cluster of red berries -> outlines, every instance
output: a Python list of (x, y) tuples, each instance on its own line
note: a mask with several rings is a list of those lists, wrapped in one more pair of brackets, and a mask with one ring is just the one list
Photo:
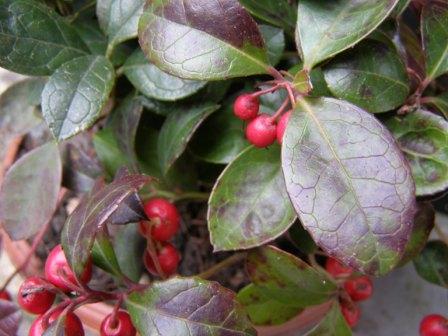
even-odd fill
[[(57, 294), (62, 292), (66, 295), (72, 292), (76, 292), (80, 285), (85, 285), (90, 281), (92, 274), (92, 262), (88, 263), (83, 273), (78, 282), (74, 274), (67, 261), (61, 245), (57, 245), (50, 253), (47, 258), (45, 265), (45, 279), (34, 276), (27, 278), (22, 284), (19, 290), (18, 297), (18, 304), (26, 311), (40, 316), (33, 323), (29, 331), (29, 336), (42, 336), (51, 323), (57, 319), (64, 311), (67, 305), (58, 305), (51, 309)], [(101, 336), (135, 336), (136, 331), (131, 322), (130, 316), (125, 312), (120, 311), (115, 314), (108, 315), (102, 323), (100, 332)], [(65, 322), (64, 335), (71, 336), (83, 336), (84, 332), (83, 325), (78, 316), (69, 310), (65, 316)]]
[[(165, 199), (161, 198), (152, 198), (144, 204), (145, 213), (150, 221), (141, 221), (139, 225), (139, 231), (148, 241), (148, 246), (145, 250), (143, 258), (145, 266), (150, 273), (154, 275), (165, 276), (169, 276), (175, 274), (180, 260), (180, 255), (176, 248), (171, 243), (167, 242), (179, 231), (180, 225), (180, 216), (176, 207)], [(159, 274), (154, 260), (156, 258), (163, 274)], [(154, 247), (154, 256), (151, 255), (151, 247)]]
[(373, 285), (371, 279), (367, 276), (352, 277), (354, 270), (351, 268), (343, 265), (336, 259), (330, 257), (326, 259), (325, 268), (327, 272), (337, 279), (345, 279), (343, 283), (343, 287), (348, 297), (341, 295), (340, 301), (341, 307), (341, 311), (348, 325), (353, 328), (358, 322), (362, 313), (356, 302), (367, 300), (373, 293)]
[(276, 116), (272, 116), (263, 113), (259, 114), (260, 103), (258, 93), (252, 93), (250, 94), (243, 94), (238, 97), (234, 103), (234, 115), (240, 119), (248, 122), (245, 133), (247, 138), (250, 143), (257, 147), (262, 148), (266, 147), (274, 143), (275, 139), (281, 144), (283, 139), (283, 137), (291, 111), (283, 113), (277, 123)]

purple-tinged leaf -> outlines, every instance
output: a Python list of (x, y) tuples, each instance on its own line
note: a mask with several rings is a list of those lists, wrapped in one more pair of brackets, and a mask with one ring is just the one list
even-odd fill
[(111, 224), (119, 225), (123, 225), (131, 223), (139, 222), (141, 220), (146, 220), (147, 218), (144, 210), (142, 201), (138, 194), (134, 193), (128, 196), (118, 207), (116, 211), (112, 214), (109, 220)]
[(57, 145), (52, 142), (35, 149), (21, 157), (8, 171), (3, 182), (0, 194), (0, 217), (6, 231), (13, 240), (18, 240), (30, 238), (39, 231), (41, 227), (47, 223), (52, 217), (57, 205), (58, 195), (60, 189), (62, 177), (62, 166), (59, 151)]
[(423, 77), (425, 74), (425, 56), (422, 48), (420, 36), (404, 22), (400, 21), (398, 23), (398, 36), (394, 40), (396, 43), (399, 52), (406, 61), (407, 67), (411, 69), (416, 72), (419, 76)]
[(382, 275), (392, 270), (400, 260), (411, 232), (415, 208), (415, 188), (410, 168), (394, 139), (387, 129), (370, 114), (347, 102), (329, 98), (301, 99), (291, 117), (286, 131), (282, 148), (282, 164), (288, 193), (301, 221), (316, 242), (324, 251), (361, 272), (373, 275)]
[(90, 193), (83, 198), (78, 206), (68, 218), (63, 228), (61, 240), (65, 254), (69, 263), (77, 276), (82, 273), (89, 258), (96, 234), (106, 223), (117, 210), (122, 203), (131, 195), (136, 193), (143, 185), (149, 181), (149, 178), (143, 175), (125, 174), (121, 174), (111, 183), (103, 187), (94, 187)]
[(240, 4), (237, 0), (192, 0), (188, 1), (174, 0), (149, 1), (139, 23), (139, 41), (142, 49), (149, 60), (161, 69), (175, 76), (187, 79), (210, 80), (215, 80), (266, 73), (268, 69), (268, 59), (263, 39), (255, 21)]
[(250, 278), (255, 285), (262, 291), (265, 296), (277, 301), (286, 305), (302, 308), (323, 303), (329, 300), (337, 294), (337, 286), (325, 272), (316, 269), (306, 263), (293, 255), (272, 246), (265, 246), (250, 252), (247, 259), (247, 270)]
[(8, 336), (17, 335), (18, 328), (22, 318), (21, 312), (14, 303), (7, 300), (0, 300), (0, 336)]
[(256, 335), (256, 331), (252, 327), (242, 307), (236, 300), (235, 293), (223, 287), (216, 282), (212, 282), (196, 278), (183, 278), (178, 277), (162, 282), (155, 282), (147, 289), (141, 292), (134, 292), (126, 299), (126, 305), (135, 326), (141, 336), (178, 335), (201, 336), (212, 335), (245, 336)]

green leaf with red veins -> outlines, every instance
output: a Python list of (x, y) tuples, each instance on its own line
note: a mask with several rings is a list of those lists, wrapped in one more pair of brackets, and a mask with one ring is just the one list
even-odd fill
[(83, 198), (78, 206), (68, 218), (64, 226), (62, 233), (61, 240), (65, 254), (69, 263), (76, 274), (79, 275), (83, 272), (86, 264), (89, 259), (97, 232), (103, 228), (106, 223), (123, 202), (127, 200), (130, 195), (137, 192), (141, 187), (149, 181), (149, 178), (143, 175), (131, 174), (121, 171), (113, 182), (103, 187), (97, 184), (88, 195)]
[(280, 159), (280, 148), (276, 144), (268, 148), (258, 149), (252, 146), (246, 149), (232, 162), (226, 168), (218, 179), (213, 190), (209, 200), (208, 221), (211, 242), (215, 251), (246, 249), (262, 245), (276, 238), (286, 231), (292, 224), (296, 217), (295, 213), (287, 194), (281, 170)]
[(426, 73), (429, 80), (433, 79), (447, 72), (448, 72), (448, 3), (445, 1), (427, 1), (422, 11), (421, 27), (422, 33), (423, 44), (426, 57)]
[(351, 330), (341, 312), (341, 308), (338, 302), (333, 302), (331, 309), (327, 313), (323, 319), (310, 331), (305, 336), (351, 336), (352, 334)]
[(175, 0), (160, 0), (148, 3), (139, 23), (139, 39), (140, 45), (149, 60), (164, 71), (181, 78), (203, 80), (216, 80), (267, 73), (268, 69), (268, 59), (263, 39), (255, 21), (236, 0), (228, 0), (224, 2), (219, 0), (193, 0), (189, 1)]
[(282, 165), (288, 193), (301, 221), (316, 242), (324, 251), (361, 272), (373, 275), (382, 275), (392, 270), (400, 260), (411, 231), (415, 208), (415, 189), (410, 168), (395, 140), (385, 127), (370, 114), (347, 102), (330, 98), (300, 99), (290, 118), (282, 147)]
[(188, 335), (192, 336), (219, 335), (251, 336), (256, 334), (247, 317), (243, 308), (237, 301), (234, 293), (217, 283), (195, 278), (184, 278), (176, 277), (163, 282), (154, 282), (151, 287), (143, 291), (130, 294), (126, 300), (126, 305), (134, 325), (141, 336), (176, 335)]
[(18, 331), (22, 316), (21, 310), (17, 308), (16, 304), (7, 300), (0, 300), (0, 335), (17, 335), (17, 331)]
[(417, 257), (423, 249), (434, 226), (435, 222), (435, 212), (433, 206), (428, 202), (418, 203), (418, 212), (416, 213), (412, 230), (411, 236), (405, 248), (405, 252), (401, 261), (400, 260), (400, 265), (403, 265)]
[(296, 33), (296, 41), (301, 57), (304, 62), (304, 68), (310, 70), (315, 65), (354, 45), (369, 34), (385, 20), (398, 2), (398, 0), (379, 0), (375, 1), (367, 0), (351, 0), (329, 1), (301, 0), (298, 7), (298, 13)]
[(419, 110), (409, 114), (402, 118), (396, 117), (390, 119), (385, 123), (397, 140), (400, 148), (405, 154), (411, 165), (412, 171), (416, 186), (416, 192), (418, 196), (431, 195), (445, 190), (448, 186), (448, 122), (442, 117), (427, 111)]
[(49, 143), (33, 150), (21, 157), (8, 171), (2, 184), (2, 188), (0, 192), (0, 216), (3, 226), (11, 238), (15, 240), (27, 239), (36, 234), (52, 217), (57, 205), (58, 195), (60, 189), (62, 177), (62, 165), (59, 151), (56, 143)]
[(277, 301), (286, 305), (302, 308), (323, 303), (337, 295), (337, 286), (332, 280), (327, 273), (314, 268), (295, 256), (279, 249), (273, 246), (264, 246), (252, 251), (248, 254), (246, 267), (249, 276), (251, 280), (263, 293), (267, 297)]
[(414, 261), (414, 265), (417, 272), (423, 279), (434, 284), (448, 288), (448, 247), (445, 242), (436, 240), (437, 241), (430, 241), (425, 247), (419, 256)]

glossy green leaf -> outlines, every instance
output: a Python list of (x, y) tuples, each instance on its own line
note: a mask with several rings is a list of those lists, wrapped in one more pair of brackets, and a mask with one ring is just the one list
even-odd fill
[(415, 182), (417, 195), (431, 195), (444, 190), (448, 187), (448, 122), (442, 117), (427, 111), (419, 110), (408, 114), (402, 118), (396, 117), (388, 120), (386, 124), (397, 140), (401, 149), (405, 154), (411, 164), (412, 172)]
[(260, 288), (253, 284), (249, 284), (249, 285), (240, 290), (237, 296), (238, 300), (244, 307), (252, 322), (256, 325), (276, 325), (284, 323), (293, 317), (294, 317), (303, 309), (292, 305), (287, 305), (272, 298), (265, 295), (263, 289)]
[(425, 97), (421, 100), (426, 104), (433, 106), (439, 111), (448, 119), (448, 92), (444, 92), (439, 95), (434, 97)]
[(338, 302), (334, 302), (331, 308), (327, 313), (323, 319), (319, 322), (317, 326), (307, 333), (306, 332), (306, 336), (351, 336), (352, 334), (351, 330), (341, 312), (341, 308)]
[(292, 35), (296, 26), (297, 16), (297, 7), (292, 1), (284, 0), (278, 0), (274, 1), (268, 0), (240, 0), (239, 2), (254, 16), (262, 20), (275, 26), (281, 27)]
[(403, 265), (417, 257), (423, 249), (434, 226), (435, 222), (435, 211), (430, 202), (423, 202), (418, 204), (418, 210), (415, 216), (412, 231), (411, 236), (405, 247), (405, 252), (401, 261), (400, 260), (400, 265)]
[(195, 93), (205, 86), (207, 82), (203, 81), (187, 80), (176, 77), (164, 72), (154, 65), (149, 63), (142, 51), (138, 49), (129, 57), (123, 68), (125, 75), (134, 86), (142, 93), (148, 97), (166, 101), (173, 101), (187, 97)]
[(285, 47), (285, 38), (283, 30), (278, 28), (267, 25), (260, 25), (259, 28), (265, 42), (267, 50), (269, 60), (270, 64), (274, 66), (278, 64), (283, 54)]
[(130, 224), (119, 228), (115, 236), (113, 244), (116, 256), (122, 272), (130, 279), (138, 283), (143, 270), (142, 252), (146, 246), (146, 242), (145, 240), (138, 231), (137, 224)]
[(266, 296), (284, 304), (303, 308), (326, 302), (337, 295), (337, 286), (326, 273), (315, 269), (297, 257), (272, 246), (265, 246), (250, 252), (247, 258), (247, 271), (251, 280), (263, 293)]
[(244, 122), (235, 117), (233, 113), (233, 106), (231, 101), (228, 100), (223, 103), (223, 107), (204, 122), (198, 130), (192, 142), (192, 149), (195, 155), (208, 162), (219, 164), (228, 164), (243, 150), (249, 146), (244, 133)]
[(184, 109), (179, 108), (179, 109), (169, 114), (160, 131), (158, 142), (158, 155), (163, 174), (166, 174), (175, 161), (182, 154), (191, 138), (196, 130), (200, 125), (208, 116), (219, 108), (219, 105), (209, 104), (207, 104), (191, 107)]
[(131, 293), (126, 300), (126, 305), (134, 325), (141, 336), (176, 335), (188, 335), (192, 336), (207, 335), (234, 335), (245, 336), (256, 335), (256, 331), (252, 327), (242, 307), (236, 300), (234, 293), (215, 282), (211, 282), (197, 278), (183, 278), (177, 277), (163, 282), (156, 282), (150, 287), (144, 291)]
[(93, 263), (97, 266), (110, 273), (118, 277), (122, 277), (122, 273), (109, 236), (102, 232), (97, 234), (96, 238), (92, 247), (92, 257)]
[(308, 232), (303, 227), (299, 220), (293, 225), (292, 225), (288, 232), (290, 238), (292, 242), (302, 253), (307, 254), (311, 254), (315, 253), (318, 247), (317, 246)]
[(102, 56), (86, 56), (75, 59), (64, 64), (51, 76), (42, 93), (42, 109), (43, 115), (48, 125), (56, 139), (63, 140), (68, 138), (88, 128), (96, 121), (107, 101), (114, 84), (115, 76), (113, 66), (107, 59)]
[(381, 43), (370, 41), (366, 41), (361, 43), (352, 50), (337, 57), (328, 64), (324, 69), (324, 76), (329, 88), (333, 95), (339, 98), (344, 99), (370, 112), (376, 113), (389, 111), (403, 104), (408, 96), (409, 90), (409, 84), (406, 69), (399, 56), (396, 51)]
[(209, 207), (207, 216), (211, 242), (215, 251), (246, 249), (264, 244), (276, 238), (286, 231), (294, 221), (296, 217), (286, 192), (280, 164), (280, 149), (277, 144), (265, 149), (258, 149), (254, 147), (250, 147), (245, 150), (233, 161), (228, 165), (216, 182), (209, 200)]
[(0, 216), (3, 226), (11, 238), (15, 240), (27, 239), (36, 234), (52, 217), (57, 205), (58, 198), (62, 177), (62, 165), (58, 148), (55, 143), (50, 143), (35, 149), (21, 157), (8, 171), (2, 184), (0, 195)]
[(145, 54), (151, 62), (164, 71), (176, 76), (187, 79), (210, 80), (216, 80), (267, 73), (268, 69), (268, 60), (264, 42), (256, 23), (252, 18), (236, 0), (229, 0), (222, 2), (215, 0), (193, 0), (186, 2), (178, 0), (162, 0), (149, 3), (139, 22), (139, 42)]
[(29, 75), (40, 76), (49, 75), (64, 63), (74, 58), (88, 54), (88, 49), (76, 32), (67, 22), (50, 8), (37, 1), (29, 0), (1, 0), (0, 5), (0, 43), (1, 47), (0, 54), (0, 66), (12, 71)]
[(380, 275), (391, 271), (400, 260), (410, 233), (415, 210), (415, 189), (410, 168), (393, 137), (381, 123), (370, 114), (347, 102), (329, 98), (300, 99), (289, 120), (282, 145), (282, 165), (288, 193), (304, 227), (308, 230), (318, 246), (331, 255), (361, 272), (373, 275)]
[(448, 247), (443, 241), (430, 241), (425, 247), (419, 256), (414, 261), (414, 265), (417, 272), (422, 278), (434, 284), (448, 288)]
[(110, 14), (110, 10), (111, 6), (114, 1), (115, 0), (97, 0), (96, 3), (96, 15), (98, 19), (98, 22), (103, 32), (107, 33), (107, 29), (109, 25)]
[(426, 57), (426, 73), (429, 80), (433, 79), (447, 72), (448, 72), (448, 3), (444, 1), (427, 1), (422, 11), (422, 17), (421, 24), (423, 44)]
[(298, 8), (298, 13), (296, 35), (296, 41), (301, 57), (304, 62), (304, 68), (309, 70), (315, 65), (328, 58), (352, 46), (369, 34), (386, 19), (399, 0), (379, 0), (375, 1), (367, 0), (360, 0), (356, 1), (352, 0), (328, 1), (300, 0)]

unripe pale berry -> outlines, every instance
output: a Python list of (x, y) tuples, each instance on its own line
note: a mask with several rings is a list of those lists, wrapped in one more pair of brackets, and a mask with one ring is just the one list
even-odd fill
[[(65, 316), (65, 321), (64, 336), (84, 336), (84, 331), (82, 323), (76, 314), (70, 312)], [(48, 320), (48, 324), (44, 326), (44, 319), (43, 321), (44, 314), (35, 319), (30, 328), (29, 332), (29, 336), (42, 336), (48, 327), (59, 317), (63, 310), (55, 310), (50, 316)]]
[(352, 328), (356, 326), (359, 321), (361, 315), (361, 311), (359, 307), (356, 305), (351, 305), (341, 304), (341, 312), (345, 319), (348, 325)]
[(326, 271), (334, 277), (346, 277), (350, 276), (353, 272), (353, 269), (349, 267), (344, 265), (337, 260), (331, 257), (328, 257), (326, 261), (325, 266)]
[(270, 145), (275, 141), (276, 137), (276, 127), (275, 123), (272, 119), (272, 117), (266, 114), (260, 114), (247, 125), (246, 132), (246, 137), (250, 143), (257, 147), (262, 148), (266, 147)]
[(161, 241), (165, 241), (170, 239), (178, 232), (180, 225), (180, 216), (176, 207), (165, 199), (161, 198), (154, 198), (144, 204), (144, 209), (147, 216), (152, 221), (151, 226), (149, 222), (142, 221), (139, 226), (139, 230), (142, 235), (146, 236), (150, 227), (151, 227), (151, 237), (156, 240)]
[[(64, 253), (60, 244), (51, 251), (47, 258), (45, 265), (45, 276), (48, 281), (62, 290), (68, 292), (71, 290), (69, 286), (68, 287), (66, 283), (67, 281), (75, 285), (78, 285), (75, 275), (71, 269), (67, 261)], [(80, 279), (80, 280), (84, 285), (90, 281), (92, 273), (92, 265), (91, 261), (89, 261)]]
[[(109, 314), (102, 322), (100, 329), (100, 336), (136, 336), (136, 330), (132, 323), (131, 319), (128, 313), (124, 311), (118, 311), (116, 317), (115, 321), (112, 321), (112, 314)], [(111, 323), (115, 322), (115, 324)]]
[(251, 94), (242, 94), (236, 99), (234, 103), (234, 108), (233, 106), (235, 116), (242, 120), (250, 120), (254, 118), (258, 115), (260, 105), (258, 97), (254, 96)]
[(431, 314), (423, 318), (420, 324), (420, 336), (448, 336), (448, 319), (440, 315), (435, 314)]
[(344, 287), (347, 292), (353, 301), (362, 301), (370, 298), (373, 292), (373, 287), (371, 279), (367, 276), (362, 276), (357, 278), (348, 280), (344, 283)]
[[(179, 252), (177, 250), (172, 244), (168, 243), (164, 243), (161, 249), (157, 253), (157, 258), (159, 262), (161, 269), (165, 275), (170, 276), (176, 273), (180, 258)], [(153, 274), (158, 275), (156, 268), (152, 259), (148, 251), (145, 249), (144, 259), (144, 263), (148, 271)]]
[(22, 284), (19, 290), (18, 295), (18, 303), (22, 308), (30, 313), (35, 314), (43, 314), (51, 307), (54, 302), (55, 298), (55, 293), (51, 292), (47, 289), (44, 289), (47, 285), (46, 281), (38, 277), (33, 276), (26, 279)]
[(284, 113), (279, 120), (277, 124), (276, 133), (277, 140), (279, 144), (282, 144), (283, 139), (284, 135), (291, 113), (290, 111), (285, 113)]
[(5, 290), (1, 291), (0, 292), (0, 299), (4, 300), (11, 301), (11, 297), (9, 293)]

